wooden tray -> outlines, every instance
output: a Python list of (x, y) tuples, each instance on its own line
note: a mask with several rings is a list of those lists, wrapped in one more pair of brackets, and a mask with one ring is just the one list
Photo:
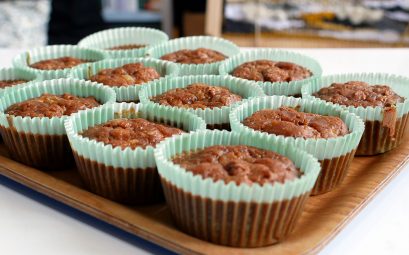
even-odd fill
[(128, 207), (105, 199), (84, 190), (78, 175), (74, 169), (65, 171), (43, 172), (26, 166), (9, 159), (4, 145), (0, 145), (0, 173), (39, 192), (138, 236), (179, 253), (186, 254), (307, 254), (319, 252), (359, 212), (392, 178), (398, 174), (409, 159), (409, 142), (407, 138), (400, 147), (390, 152), (379, 156), (355, 158), (348, 175), (342, 185), (335, 190), (326, 194), (310, 198), (294, 232), (282, 243), (267, 247), (252, 249), (240, 249), (215, 245), (189, 236), (177, 230), (172, 223), (167, 207), (163, 205), (144, 207)]

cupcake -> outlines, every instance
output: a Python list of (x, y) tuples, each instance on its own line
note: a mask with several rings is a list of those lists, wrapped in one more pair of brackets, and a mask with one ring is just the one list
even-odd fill
[(249, 137), (258, 137), (263, 140), (271, 142), (279, 142), (302, 149), (311, 154), (318, 159), (321, 164), (321, 171), (317, 181), (311, 193), (317, 195), (330, 191), (338, 186), (344, 179), (347, 173), (364, 130), (364, 122), (354, 114), (346, 111), (339, 107), (317, 100), (312, 101), (293, 97), (275, 96), (250, 99), (231, 111), (230, 118), (232, 130)]
[(6, 92), (0, 102), (0, 132), (11, 157), (15, 160), (30, 166), (47, 170), (57, 170), (61, 168), (69, 167), (72, 160), (72, 156), (68, 141), (63, 124), (64, 120), (70, 115), (76, 112), (99, 106), (106, 103), (115, 101), (115, 94), (113, 90), (100, 84), (72, 79), (59, 79), (33, 83), (18, 90)]
[(17, 89), (30, 84), (38, 79), (35, 73), (17, 68), (3, 68), (1, 69), (0, 70), (0, 95), (5, 91), (3, 90), (13, 89)]
[(13, 65), (16, 67), (33, 72), (39, 76), (43, 80), (47, 80), (67, 77), (70, 71), (86, 63), (99, 61), (105, 58), (107, 55), (100, 51), (80, 47), (72, 45), (52, 45), (54, 46), (49, 46), (38, 48), (24, 52), (16, 56), (13, 60)]
[(217, 74), (219, 66), (223, 61), (239, 53), (239, 48), (231, 42), (220, 38), (208, 36), (194, 36), (190, 37), (186, 37), (172, 40), (153, 47), (147, 51), (147, 56), (167, 62), (177, 63), (180, 70), (180, 75)]
[(376, 74), (366, 73), (360, 74), (347, 74), (327, 76), (312, 82), (303, 88), (303, 97), (308, 98), (317, 98), (338, 105), (362, 118), (365, 123), (365, 131), (356, 152), (357, 155), (374, 155), (386, 152), (396, 147), (401, 143), (404, 136), (408, 120), (409, 102), (407, 99), (409, 95), (409, 78), (401, 76), (378, 73)]
[(266, 95), (284, 95), (301, 97), (301, 88), (303, 84), (307, 83), (322, 75), (322, 70), (320, 64), (315, 60), (307, 56), (297, 53), (288, 51), (268, 49), (259, 49), (255, 50), (246, 51), (227, 60), (220, 65), (219, 70), (219, 74), (224, 75), (229, 75), (257, 82), (263, 89)]
[(155, 156), (167, 203), (170, 209), (171, 215), (178, 228), (187, 233), (203, 240), (222, 245), (238, 247), (259, 247), (273, 244), (280, 241), (290, 234), (296, 224), (301, 212), (319, 173), (319, 164), (315, 158), (303, 151), (291, 146), (287, 146), (278, 142), (268, 143), (255, 137), (244, 137), (237, 133), (225, 131), (212, 131), (206, 130), (183, 135), (171, 138), (159, 144), (155, 150)]
[(155, 59), (139, 58), (124, 58), (120, 59), (109, 59), (86, 65), (71, 72), (69, 77), (93, 81), (101, 83), (114, 89), (117, 95), (117, 102), (138, 102), (139, 100), (138, 94), (141, 87), (149, 83), (162, 77), (172, 76), (176, 76), (178, 72), (178, 67), (172, 63), (165, 63)]
[(131, 103), (116, 103), (108, 106), (93, 109), (76, 114), (67, 120), (65, 124), (67, 133), (81, 178), (88, 189), (97, 194), (115, 201), (130, 204), (145, 204), (157, 202), (163, 195), (153, 155), (154, 146), (161, 141), (172, 136), (196, 130), (205, 129), (205, 124), (203, 120), (193, 114), (175, 109), (170, 109), (157, 105), (142, 105)]
[(175, 107), (180, 108), (193, 113), (204, 119), (209, 129), (225, 129), (229, 130), (230, 126), (228, 116), (232, 107), (243, 100), (252, 97), (263, 96), (264, 94), (260, 88), (252, 82), (238, 79), (233, 77), (227, 77), (212, 75), (199, 75), (195, 76), (172, 77), (153, 82), (144, 87), (140, 90), (139, 97), (142, 103), (151, 103), (163, 105), (170, 108)]
[(80, 46), (104, 51), (112, 58), (120, 58), (143, 57), (145, 56), (146, 52), (150, 47), (168, 41), (168, 35), (161, 31), (156, 29), (141, 27), (122, 27), (120, 28), (116, 28), (99, 31), (84, 38), (77, 44)]

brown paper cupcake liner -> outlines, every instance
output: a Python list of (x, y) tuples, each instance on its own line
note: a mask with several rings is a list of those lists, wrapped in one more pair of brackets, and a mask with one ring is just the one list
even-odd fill
[(350, 165), (354, 157), (356, 150), (352, 150), (352, 151), (342, 156), (328, 159), (320, 160), (319, 161), (321, 165), (321, 171), (316, 183), (312, 191), (311, 190), (311, 195), (319, 195), (330, 191), (337, 187), (344, 179), (347, 174)]
[(200, 196), (195, 196), (188, 192), (186, 192), (172, 184), (165, 179), (161, 178), (165, 193), (165, 197), (176, 225), (185, 232), (203, 240), (222, 245), (238, 247), (245, 247), (249, 248), (270, 245), (278, 242), (285, 238), (293, 229), (301, 213), (306, 200), (309, 196), (309, 192), (305, 193), (300, 196), (287, 200), (278, 201), (271, 203), (224, 201), (208, 199)]
[(74, 161), (68, 139), (66, 135), (48, 135), (19, 132), (14, 129), (0, 126), (0, 132), (2, 137), (11, 157), (15, 160), (27, 165), (46, 170), (54, 170), (65, 169), (73, 166)]
[(402, 117), (396, 120), (395, 128), (393, 137), (390, 134), (390, 128), (382, 124), (382, 121), (365, 121), (365, 130), (363, 134), (362, 138), (357, 149), (356, 155), (363, 156), (375, 155), (386, 152), (395, 148), (400, 145), (403, 140), (405, 133), (405, 129), (407, 125), (409, 119), (408, 114), (404, 114)]
[(92, 192), (112, 200), (126, 204), (144, 204), (155, 203), (164, 200), (156, 167), (146, 168), (125, 168), (108, 166), (83, 157), (74, 151), (74, 156), (79, 174), (80, 174), (83, 182)]

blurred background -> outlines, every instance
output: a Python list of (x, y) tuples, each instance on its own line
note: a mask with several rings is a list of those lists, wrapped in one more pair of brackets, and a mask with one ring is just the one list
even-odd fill
[(224, 37), (242, 46), (283, 47), (303, 47), (307, 48), (330, 47), (409, 47), (409, 0), (290, 0), (286, 1), (270, 0), (121, 0), (0, 0), (0, 48), (25, 48), (53, 44), (75, 44), (84, 36), (103, 29), (124, 26), (144, 26), (162, 29), (172, 37), (207, 34)]

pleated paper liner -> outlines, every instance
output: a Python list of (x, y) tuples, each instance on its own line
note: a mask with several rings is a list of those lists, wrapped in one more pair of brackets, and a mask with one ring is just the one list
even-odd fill
[[(167, 203), (177, 227), (183, 231), (198, 238), (221, 245), (240, 247), (258, 247), (273, 244), (280, 241), (291, 233), (303, 209), (306, 200), (318, 176), (320, 167), (318, 161), (309, 154), (280, 142), (266, 143), (256, 137), (244, 137), (236, 133), (225, 131), (216, 131), (205, 130), (173, 137), (159, 144), (155, 150), (155, 156)], [(221, 180), (216, 182), (211, 179), (192, 174), (171, 161), (172, 157), (183, 152), (192, 151), (214, 145), (240, 145), (238, 144), (254, 146), (265, 149), (273, 150), (290, 158), (303, 173), (301, 177), (284, 183), (266, 184), (262, 186), (255, 183), (251, 185), (243, 183), (239, 185), (233, 182), (226, 184)]]
[(302, 80), (287, 82), (266, 82), (258, 81), (257, 84), (262, 87), (266, 95), (274, 95), (301, 96), (301, 87), (305, 84), (313, 80), (322, 75), (322, 69), (318, 61), (308, 56), (294, 52), (282, 50), (270, 49), (259, 49), (253, 50), (245, 51), (235, 56), (230, 58), (222, 63), (219, 68), (219, 74), (224, 75), (231, 75), (235, 68), (244, 63), (257, 60), (266, 60), (290, 62), (297, 64), (308, 69), (312, 72), (312, 76)]
[(0, 89), (0, 96), (7, 90), (11, 90), (9, 89), (15, 90), (30, 84), (34, 82), (39, 80), (39, 79), (35, 73), (31, 71), (25, 70), (18, 68), (8, 67), (10, 68), (1, 68), (0, 71), (0, 81), (24, 80), (28, 81), (27, 82), (7, 87), (1, 88)]
[(12, 105), (33, 98), (38, 97), (45, 93), (60, 95), (67, 93), (82, 97), (93, 96), (101, 103), (115, 102), (115, 94), (113, 90), (100, 84), (73, 79), (57, 79), (33, 83), (15, 91), (6, 92), (0, 103), (0, 131), (5, 144), (13, 159), (27, 165), (46, 170), (56, 170), (69, 167), (72, 162), (72, 155), (64, 127), (64, 121), (69, 116), (46, 118), (13, 116), (5, 113), (6, 109)]
[[(341, 107), (359, 116), (365, 123), (365, 131), (356, 152), (357, 155), (374, 155), (392, 150), (400, 144), (404, 135), (408, 121), (409, 101), (409, 78), (407, 77), (390, 74), (380, 73), (354, 73), (350, 74), (341, 74), (322, 77), (306, 85), (302, 89), (303, 97), (309, 99), (316, 98), (312, 95), (322, 88), (330, 86), (333, 83), (344, 83), (350, 81), (361, 81), (366, 82), (371, 85), (386, 85), (390, 87), (399, 95), (405, 98), (404, 103), (399, 103), (394, 107), (389, 109), (381, 107), (358, 107), (338, 105)], [(383, 122), (392, 120), (392, 126)], [(384, 112), (388, 112), (387, 116)]]
[[(219, 86), (227, 88), (233, 93), (237, 94), (243, 97), (243, 99), (260, 96), (264, 96), (263, 91), (253, 82), (232, 77), (213, 75), (197, 75), (195, 76), (171, 77), (162, 79), (151, 83), (144, 87), (140, 90), (139, 97), (142, 103), (153, 103), (150, 98), (164, 93), (172, 89), (180, 88), (184, 88), (193, 83), (202, 83), (215, 86)], [(202, 109), (180, 108), (186, 111), (193, 113), (204, 119), (209, 129), (215, 129), (219, 128), (230, 129), (229, 120), (229, 113), (234, 105), (228, 106)], [(173, 107), (167, 106), (165, 106), (171, 108)]]
[[(175, 39), (169, 41), (155, 46), (151, 48), (147, 51), (147, 56), (158, 59), (164, 55), (185, 49), (189, 49), (193, 50), (199, 48), (205, 48), (218, 51), (223, 54), (229, 58), (239, 53), (240, 51), (239, 47), (233, 43), (227, 40), (216, 37), (206, 36), (190, 36), (192, 37), (187, 37)], [(218, 69), (220, 65), (223, 61), (216, 62), (207, 64), (183, 64), (177, 63), (180, 71), (179, 75), (193, 75), (214, 74), (218, 74)]]
[[(168, 41), (168, 35), (161, 31), (156, 29), (141, 27), (122, 27), (120, 28), (116, 28), (100, 31), (83, 38), (78, 44), (79, 46), (101, 50), (105, 52), (112, 58), (144, 57), (149, 48), (155, 45)], [(111, 50), (109, 48), (126, 45), (134, 45), (132, 44), (145, 45), (145, 47), (123, 50)]]
[[(87, 80), (92, 76), (96, 74), (100, 71), (104, 69), (121, 67), (126, 64), (135, 63), (141, 63), (145, 66), (152, 67), (163, 77), (173, 76), (177, 76), (178, 72), (178, 68), (176, 64), (173, 63), (160, 61), (155, 59), (141, 58), (122, 58), (120, 59), (109, 59), (90, 64), (83, 65), (83, 66), (72, 71), (69, 75), (69, 77)], [(138, 102), (139, 100), (138, 94), (140, 89), (149, 82), (145, 83), (128, 86), (111, 86), (117, 94), (117, 102)]]
[(142, 105), (131, 103), (116, 103), (108, 106), (88, 110), (74, 115), (66, 121), (65, 125), (70, 143), (73, 150), (78, 170), (85, 185), (93, 192), (104, 197), (120, 202), (130, 204), (147, 204), (156, 202), (163, 198), (163, 194), (159, 179), (153, 154), (154, 147), (150, 146), (145, 149), (139, 148), (134, 149), (128, 148), (123, 150), (119, 147), (115, 147), (83, 137), (80, 133), (93, 126), (104, 123), (110, 120), (118, 118), (144, 118), (152, 121), (159, 122), (183, 129), (187, 132), (197, 130), (205, 129), (205, 122), (200, 118), (188, 112), (156, 105)]
[(70, 71), (77, 68), (81, 67), (83, 64), (70, 68), (61, 69), (57, 70), (42, 70), (30, 67), (30, 65), (43, 60), (58, 58), (63, 57), (73, 57), (94, 62), (102, 60), (108, 56), (104, 52), (97, 50), (85, 48), (73, 45), (52, 45), (54, 46), (49, 46), (32, 49), (22, 53), (16, 56), (13, 60), (13, 66), (36, 73), (42, 80), (47, 80), (61, 78), (66, 78)]
[[(306, 151), (318, 159), (321, 163), (322, 169), (312, 193), (314, 195), (325, 193), (333, 189), (341, 183), (346, 175), (364, 130), (364, 122), (354, 114), (346, 111), (339, 107), (317, 100), (307, 100), (298, 98), (281, 96), (270, 96), (268, 97), (254, 98), (247, 101), (237, 107), (231, 111), (230, 118), (231, 125), (234, 132), (239, 132), (245, 136), (254, 137), (259, 137), (260, 139), (272, 142), (280, 142), (289, 146), (293, 146)], [(269, 134), (265, 132), (257, 131), (246, 126), (242, 123), (244, 119), (256, 112), (263, 109), (275, 109), (282, 106), (295, 107), (300, 107), (298, 111), (340, 117), (348, 127), (350, 133), (341, 137), (326, 139), (310, 139), (287, 137), (280, 135)]]

